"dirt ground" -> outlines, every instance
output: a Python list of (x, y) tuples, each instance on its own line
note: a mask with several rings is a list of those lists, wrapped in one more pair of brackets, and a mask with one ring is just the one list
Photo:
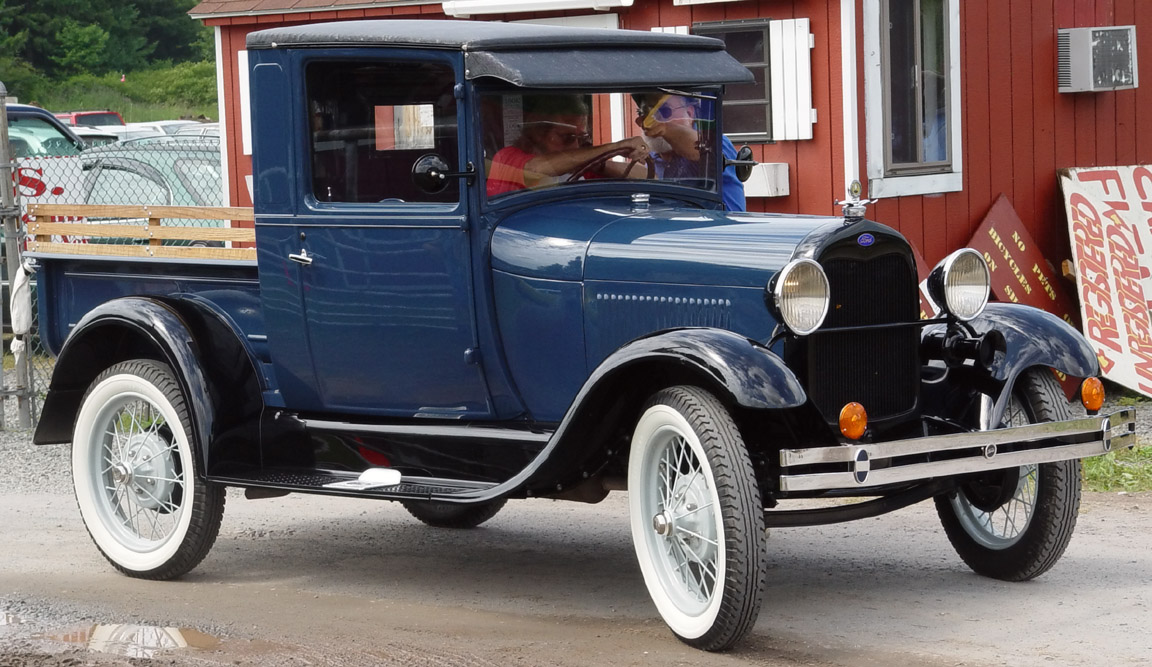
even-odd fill
[(121, 576), (101, 558), (83, 529), (67, 478), (55, 478), (30, 491), (0, 493), (0, 665), (21, 667), (197, 665), (820, 665), (1147, 665), (1152, 657), (1146, 630), (1152, 621), (1152, 495), (1088, 494), (1082, 508), (1076, 535), (1065, 557), (1050, 573), (1028, 584), (1007, 584), (972, 575), (952, 552), (929, 504), (879, 518), (821, 528), (773, 529), (770, 539), (770, 583), (760, 620), (746, 643), (726, 654), (704, 654), (678, 643), (660, 622), (645, 592), (631, 548), (623, 493), (594, 506), (538, 500), (513, 502), (485, 527), (469, 531), (438, 530), (421, 525), (392, 503), (303, 496), (251, 501), (231, 492), (220, 538), (204, 563), (180, 582), (147, 582)]

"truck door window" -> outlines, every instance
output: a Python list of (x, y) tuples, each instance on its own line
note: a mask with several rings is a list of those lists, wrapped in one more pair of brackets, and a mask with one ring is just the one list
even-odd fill
[(415, 186), (411, 177), (413, 163), (421, 156), (434, 152), (455, 169), (458, 157), (456, 102), (453, 92), (455, 81), (452, 68), (446, 64), (405, 62), (396, 63), (335, 61), (310, 63), (306, 75), (311, 144), (312, 194), (319, 202), (388, 203), (413, 202), (456, 202), (459, 198), (457, 186), (432, 195)]

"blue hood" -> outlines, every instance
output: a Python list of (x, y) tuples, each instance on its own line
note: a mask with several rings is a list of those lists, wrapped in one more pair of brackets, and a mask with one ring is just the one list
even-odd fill
[(769, 277), (790, 260), (800, 242), (818, 228), (843, 224), (843, 219), (835, 217), (742, 213), (694, 209), (660, 208), (637, 212), (614, 201), (584, 201), (525, 209), (510, 216), (495, 229), (491, 243), (493, 269), (528, 277), (575, 281), (584, 279), (620, 282), (666, 283), (744, 287), (763, 287)]

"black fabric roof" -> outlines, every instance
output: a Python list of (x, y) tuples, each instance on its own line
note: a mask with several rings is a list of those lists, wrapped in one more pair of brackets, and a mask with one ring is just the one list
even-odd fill
[(708, 37), (639, 31), (574, 28), (533, 24), (438, 20), (367, 20), (280, 27), (251, 33), (247, 37), (248, 49), (295, 47), (374, 46), (431, 48), (463, 51), (466, 59), (466, 76), (470, 79), (490, 77), (523, 87), (550, 87), (678, 85), (682, 86), (752, 82), (752, 74), (724, 51), (723, 41)]

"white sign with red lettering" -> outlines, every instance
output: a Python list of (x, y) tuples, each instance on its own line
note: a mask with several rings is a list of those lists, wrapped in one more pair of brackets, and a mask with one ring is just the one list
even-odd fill
[[(84, 177), (80, 156), (55, 156), (49, 157), (21, 158), (17, 160), (13, 176), (20, 194), (20, 200), (23, 207), (33, 204), (62, 204), (83, 203), (85, 195), (82, 191)], [(25, 227), (29, 221), (26, 213), (21, 219)], [(69, 241), (74, 239), (54, 237), (56, 241)], [(53, 218), (54, 221), (64, 221), (64, 218)]]
[(1152, 323), (1147, 295), (1152, 292), (1152, 166), (1127, 166), (1061, 170), (1060, 179), (1064, 194), (1084, 332), (1097, 354), (1105, 378), (1152, 397)]

